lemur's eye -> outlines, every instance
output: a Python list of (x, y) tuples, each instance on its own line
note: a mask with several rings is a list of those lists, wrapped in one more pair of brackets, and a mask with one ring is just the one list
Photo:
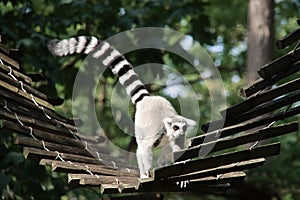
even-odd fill
[(178, 130), (179, 128), (179, 126), (175, 125), (172, 127), (174, 131)]

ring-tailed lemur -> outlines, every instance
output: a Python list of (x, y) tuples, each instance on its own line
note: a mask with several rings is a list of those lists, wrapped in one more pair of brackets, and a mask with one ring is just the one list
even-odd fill
[[(61, 40), (54, 39), (49, 42), (48, 47), (51, 53), (58, 56), (64, 56), (77, 53), (91, 54), (95, 58), (102, 62), (105, 66), (110, 68), (114, 74), (119, 77), (119, 81), (125, 88), (128, 95), (130, 95), (132, 103), (136, 105), (135, 118), (135, 134), (137, 145), (138, 145), (136, 154), (141, 178), (149, 178), (149, 172), (152, 166), (152, 148), (161, 143), (162, 139), (166, 138), (170, 146), (172, 152), (180, 150), (181, 146), (176, 141), (177, 138), (183, 138), (186, 132), (187, 126), (192, 126), (197, 125), (195, 121), (186, 118), (177, 114), (171, 103), (164, 98), (159, 96), (150, 96), (144, 85), (140, 80), (137, 74), (133, 70), (132, 65), (127, 61), (123, 55), (108, 43), (100, 40), (95, 37), (79, 36), (80, 37)], [(164, 156), (158, 159), (159, 166), (164, 162)]]

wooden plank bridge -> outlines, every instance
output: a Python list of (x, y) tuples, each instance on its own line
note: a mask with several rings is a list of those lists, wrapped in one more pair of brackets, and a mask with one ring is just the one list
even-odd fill
[[(12, 58), (12, 51), (0, 44), (0, 128), (10, 130), (21, 135), (16, 139), (15, 144), (24, 146), (23, 151), (26, 158), (35, 160), (41, 165), (48, 165), (55, 171), (68, 174), (68, 182), (74, 186), (90, 186), (99, 187), (102, 193), (170, 192), (183, 191), (222, 192), (232, 184), (238, 183), (246, 177), (244, 170), (253, 168), (263, 165), (267, 157), (278, 155), (280, 151), (280, 143), (274, 143), (262, 145), (257, 145), (259, 141), (298, 131), (298, 121), (279, 125), (275, 123), (300, 114), (300, 78), (289, 79), (299, 72), (300, 66), (300, 48), (296, 48), (287, 54), (262, 67), (258, 72), (261, 78), (250, 86), (241, 89), (240, 93), (247, 99), (220, 112), (224, 118), (201, 126), (204, 132), (195, 137), (189, 139), (191, 144), (187, 149), (174, 153), (175, 163), (169, 166), (154, 169), (151, 173), (152, 177), (146, 180), (140, 180), (137, 168), (128, 164), (125, 159), (112, 156), (105, 142), (105, 138), (89, 138), (78, 132), (74, 119), (68, 119), (55, 112), (54, 107), (62, 103), (61, 98), (53, 99), (31, 87), (32, 81), (37, 81), (39, 76), (27, 75), (20, 70), (20, 64)], [(276, 43), (279, 48), (283, 48), (300, 40), (299, 28)], [(203, 157), (199, 156), (201, 149), (211, 148), (210, 153)], [(264, 91), (268, 87), (273, 86), (275, 83), (277, 87)], [(180, 184), (189, 181), (184, 187)], [(210, 125), (210, 132), (206, 131)], [(241, 147), (237, 151), (235, 147)]]

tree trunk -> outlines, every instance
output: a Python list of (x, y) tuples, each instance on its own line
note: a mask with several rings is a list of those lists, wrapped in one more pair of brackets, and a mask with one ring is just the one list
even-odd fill
[(248, 40), (247, 63), (247, 80), (249, 83), (254, 81), (258, 79), (259, 77), (257, 73), (260, 67), (271, 61), (273, 54), (274, 34), (274, 30), (273, 26), (274, 22), (274, 0), (249, 0), (248, 9)]

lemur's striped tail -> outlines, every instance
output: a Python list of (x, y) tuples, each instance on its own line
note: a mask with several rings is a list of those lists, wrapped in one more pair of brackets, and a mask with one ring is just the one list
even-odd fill
[(81, 36), (75, 38), (73, 37), (68, 39), (60, 40), (55, 39), (50, 41), (48, 45), (50, 52), (54, 55), (60, 56), (64, 56), (73, 54), (78, 53), (91, 54), (93, 58), (100, 60), (105, 66), (110, 68), (114, 74), (118, 76), (121, 84), (125, 87), (127, 94), (131, 96), (131, 100), (133, 104), (135, 104), (143, 99), (144, 96), (149, 96), (149, 92), (145, 89), (144, 85), (140, 80), (138, 76), (134, 71), (131, 65), (121, 53), (108, 43), (100, 40), (95, 37)]

